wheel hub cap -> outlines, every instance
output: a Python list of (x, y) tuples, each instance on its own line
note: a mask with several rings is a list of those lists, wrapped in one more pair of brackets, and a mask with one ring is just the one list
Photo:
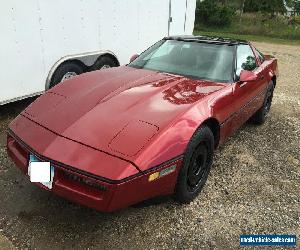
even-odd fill
[(99, 69), (104, 69), (111, 68), (111, 66), (109, 65), (104, 65)]
[(208, 154), (207, 147), (204, 145), (200, 145), (198, 148), (198, 149), (194, 154), (192, 158), (190, 167), (188, 171), (188, 184), (191, 189), (195, 189), (203, 177), (205, 173), (206, 169), (207, 159), (207, 152)]
[(61, 82), (62, 82), (71, 78), (77, 75), (77, 73), (75, 72), (67, 72), (62, 78)]

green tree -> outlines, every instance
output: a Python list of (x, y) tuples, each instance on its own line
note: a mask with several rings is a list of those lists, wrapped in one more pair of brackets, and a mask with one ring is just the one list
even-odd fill
[(292, 8), (295, 1), (296, 0), (285, 0), (285, 4), (289, 7)]
[(271, 13), (273, 16), (276, 13), (280, 13), (282, 14), (286, 12), (286, 10), (284, 0), (271, 0), (273, 1), (267, 0), (263, 0), (262, 3), (262, 11), (266, 12), (267, 13)]
[(265, 13), (269, 13), (273, 16), (277, 13), (286, 13), (285, 2), (284, 0), (246, 0), (245, 2), (244, 11), (247, 12), (256, 12), (260, 11)]
[(300, 0), (285, 0), (286, 5), (291, 8), (295, 9), (297, 6), (298, 5), (299, 5)]
[(287, 5), (293, 9), (293, 11), (295, 11), (299, 16), (300, 14), (300, 0), (289, 0), (287, 4), (289, 4)]
[(232, 20), (235, 13), (234, 9), (229, 6), (222, 3), (222, 1), (214, 0), (206, 0), (202, 1), (198, 1), (197, 3), (196, 14), (196, 23), (200, 23), (211, 26), (226, 26), (230, 24)]
[(261, 7), (261, 1), (255, 0), (246, 0), (245, 3), (244, 8), (244, 12), (256, 12), (260, 11)]

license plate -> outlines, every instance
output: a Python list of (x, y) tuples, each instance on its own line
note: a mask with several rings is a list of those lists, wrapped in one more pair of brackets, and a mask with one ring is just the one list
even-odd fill
[(29, 177), (31, 182), (36, 182), (41, 183), (41, 184), (49, 189), (52, 189), (54, 174), (54, 168), (55, 167), (51, 166), (50, 162), (41, 161), (34, 156), (35, 155), (30, 155), (29, 161), (28, 172)]

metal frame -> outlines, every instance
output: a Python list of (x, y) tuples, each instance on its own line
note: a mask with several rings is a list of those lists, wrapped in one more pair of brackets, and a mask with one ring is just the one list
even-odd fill
[(108, 54), (112, 56), (117, 60), (119, 65), (120, 65), (119, 61), (117, 57), (112, 51), (106, 50), (102, 50), (100, 51), (90, 52), (72, 55), (68, 55), (63, 57), (56, 62), (52, 67), (50, 70), (46, 79), (45, 90), (48, 90), (49, 88), (52, 77), (57, 68), (63, 63), (67, 61), (73, 60), (77, 60), (81, 62), (88, 67), (90, 67), (96, 62), (99, 57), (103, 55)]

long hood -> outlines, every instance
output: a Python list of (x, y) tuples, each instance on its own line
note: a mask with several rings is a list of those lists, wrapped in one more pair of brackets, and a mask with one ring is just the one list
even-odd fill
[(53, 132), (64, 137), (81, 143), (99, 150), (131, 160), (156, 136), (169, 125), (181, 114), (207, 96), (223, 88), (224, 84), (207, 81), (193, 80), (180, 76), (173, 75), (123, 66), (121, 67), (87, 73), (66, 81), (50, 90), (30, 105), (22, 114), (33, 121)]

